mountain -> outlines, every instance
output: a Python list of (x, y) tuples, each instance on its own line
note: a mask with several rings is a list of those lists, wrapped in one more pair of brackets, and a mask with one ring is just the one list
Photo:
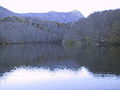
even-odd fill
[(18, 14), (11, 11), (5, 8), (0, 6), (0, 18), (2, 18), (10, 16), (17, 16)]
[(80, 12), (76, 10), (69, 12), (58, 12), (52, 11), (45, 13), (25, 13), (21, 14), (15, 13), (7, 9), (0, 6), (0, 18), (2, 18), (10, 16), (23, 16), (27, 17), (36, 18), (49, 21), (53, 21), (62, 23), (75, 22), (82, 18), (84, 18), (84, 17)]
[(64, 31), (62, 30), (66, 30), (63, 28), (66, 27), (65, 24), (56, 22), (42, 20), (38, 18), (27, 17), (26, 15), (26, 17), (21, 14), (17, 14), (6, 9), (2, 7), (0, 7), (0, 18), (1, 16), (0, 21), (0, 44), (15, 43), (30, 43), (34, 42), (32, 43), (41, 42), (52, 42), (57, 43), (62, 41), (64, 33), (63, 33)]
[(82, 18), (84, 18), (84, 17), (79, 11), (75, 10), (74, 11), (68, 12), (61, 12), (51, 11), (47, 13), (26, 13), (21, 15), (31, 17), (38, 18), (44, 20), (53, 21), (62, 23), (75, 22)]
[[(66, 45), (92, 45), (120, 45), (120, 9), (112, 10), (107, 10), (99, 12), (95, 12), (91, 14), (86, 18), (83, 18), (83, 15), (81, 19), (80, 20), (81, 15), (80, 12), (75, 10), (70, 12), (64, 13), (66, 12), (57, 12), (53, 11), (46, 13), (38, 13), (20, 14), (21, 15), (12, 12), (4, 8), (0, 7), (0, 16), (5, 18), (1, 18), (0, 21), (0, 43), (4, 44), (5, 43), (28, 43), (35, 42), (33, 43), (40, 42), (60, 42)], [(74, 22), (72, 23), (65, 23), (67, 22)], [(65, 22), (63, 23), (60, 22)], [(76, 23), (75, 21), (76, 19)]]

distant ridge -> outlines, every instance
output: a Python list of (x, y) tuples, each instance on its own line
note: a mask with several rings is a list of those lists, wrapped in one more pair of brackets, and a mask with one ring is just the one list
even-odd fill
[(81, 18), (85, 18), (84, 17), (79, 11), (75, 10), (68, 12), (60, 12), (52, 11), (45, 13), (26, 13), (22, 14), (22, 15), (30, 17), (33, 17), (45, 20), (52, 21), (61, 22), (62, 23), (75, 22), (81, 19)]
[(0, 18), (2, 18), (10, 16), (23, 16), (27, 17), (36, 18), (49, 21), (52, 21), (64, 23), (75, 22), (81, 19), (81, 18), (85, 18), (84, 17), (79, 11), (75, 10), (68, 12), (60, 12), (52, 11), (45, 13), (25, 13), (21, 14), (15, 13), (5, 8), (0, 6)]
[(0, 18), (8, 17), (9, 16), (17, 16), (18, 14), (11, 11), (1, 6), (0, 7)]

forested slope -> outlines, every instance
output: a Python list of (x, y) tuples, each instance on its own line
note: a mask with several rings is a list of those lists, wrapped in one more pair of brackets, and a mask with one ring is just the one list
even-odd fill
[(86, 18), (83, 18), (78, 21), (79, 22), (65, 23), (56, 22), (52, 21), (42, 20), (38, 18), (29, 17), (21, 16), (12, 16), (1, 18), (0, 19), (0, 43), (22, 43), (41, 42), (59, 42), (64, 44), (77, 45), (116, 45), (120, 45), (120, 9), (115, 9), (117, 10), (108, 10), (99, 12), (95, 12), (91, 14)]
[(76, 41), (78, 41), (85, 44), (91, 44), (108, 45), (113, 44), (115, 45), (120, 44), (120, 9), (115, 9), (117, 10), (112, 10), (97, 12), (93, 13), (86, 18), (83, 19), (78, 22), (74, 23), (70, 25), (70, 30), (69, 35), (66, 36), (66, 40), (70, 40), (78, 42)]
[(63, 29), (64, 25), (60, 23), (54, 22), (45, 21), (38, 19), (34, 18), (30, 18), (22, 17), (10, 16), (12, 17), (8, 17), (0, 19), (0, 42), (3, 43), (3, 42), (6, 43), (21, 43), (38, 42), (55, 42), (62, 41), (63, 37)]

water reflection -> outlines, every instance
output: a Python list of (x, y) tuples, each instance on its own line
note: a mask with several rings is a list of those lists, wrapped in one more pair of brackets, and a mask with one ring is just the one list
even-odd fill
[(88, 68), (91, 72), (96, 73), (109, 74), (113, 74), (120, 75), (120, 69), (119, 71), (120, 65), (120, 47), (112, 47), (106, 48), (100, 47), (102, 48), (95, 47), (91, 47), (73, 48), (67, 48), (60, 45), (48, 44), (28, 44), (24, 45), (16, 45), (0, 46), (0, 75), (1, 75), (6, 72), (8, 72), (15, 67), (25, 66), (36, 67), (46, 67), (51, 69), (51, 70), (55, 68), (62, 68), (66, 67), (72, 69), (79, 69), (79, 67), (84, 66)]
[(37, 68), (31, 68), (25, 67), (23, 68), (17, 68), (8, 73), (5, 73), (1, 79), (0, 80), (0, 90), (119, 90), (120, 88), (120, 78), (112, 75), (107, 75), (103, 77), (100, 76), (102, 75), (95, 75), (88, 71), (87, 68), (83, 67), (82, 67), (78, 70), (77, 71), (68, 69), (57, 69), (53, 71), (49, 70), (51, 69)]
[(92, 47), (70, 48), (64, 47), (60, 45), (50, 44), (24, 44), (19, 45), (14, 45), (0, 46), (0, 90), (120, 90), (120, 69), (119, 71), (120, 65), (120, 47)]

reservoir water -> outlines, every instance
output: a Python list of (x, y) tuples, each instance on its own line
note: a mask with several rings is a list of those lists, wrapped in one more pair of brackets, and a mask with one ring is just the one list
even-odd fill
[(93, 47), (95, 46), (89, 47), (66, 47), (61, 45), (55, 44), (22, 44), (18, 45), (12, 45), (0, 46), (0, 90), (120, 90), (120, 47)]

